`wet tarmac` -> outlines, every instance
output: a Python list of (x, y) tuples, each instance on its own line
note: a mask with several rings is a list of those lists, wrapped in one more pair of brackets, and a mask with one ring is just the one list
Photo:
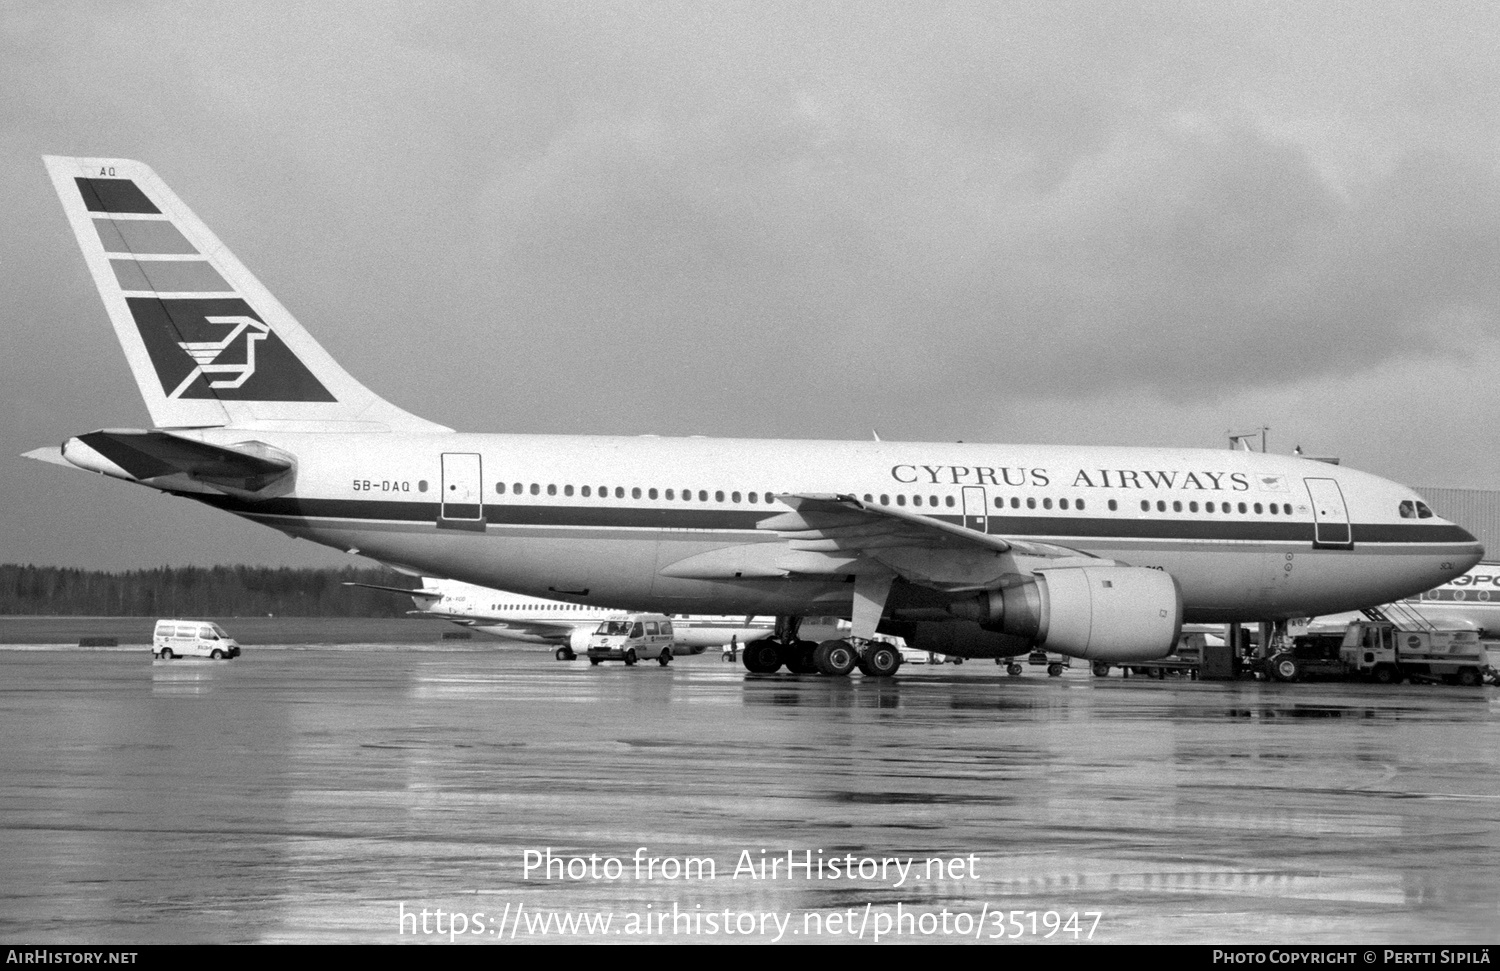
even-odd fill
[(0, 651), (0, 940), (25, 943), (348, 942), (562, 940), (1201, 943), (1494, 943), (1500, 935), (1500, 692), (1493, 688), (1095, 679), (1083, 670), (1009, 678), (992, 664), (906, 666), (894, 681), (753, 675), (712, 655), (633, 667), (556, 662), (548, 652), (483, 645), (252, 648), (234, 662), (153, 662), (145, 649)]

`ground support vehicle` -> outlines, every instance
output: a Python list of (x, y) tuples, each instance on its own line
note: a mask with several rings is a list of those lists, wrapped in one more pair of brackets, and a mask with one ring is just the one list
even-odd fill
[(1341, 656), (1344, 633), (1313, 633), (1294, 637), (1288, 650), (1277, 652), (1265, 660), (1263, 667), (1267, 679), (1287, 682), (1320, 679), (1346, 679), (1349, 673)]
[[(1065, 655), (1050, 653), (1043, 650), (1033, 650), (1027, 657), (1027, 664), (1034, 666), (1044, 666), (1049, 677), (1058, 677), (1062, 675), (1063, 671), (1071, 666), (1071, 658)], [(996, 664), (1007, 662), (1007, 671), (1012, 676), (1018, 676), (1021, 672), (1021, 664), (1015, 659), (1002, 659), (996, 658)]]
[(208, 621), (172, 619), (157, 620), (153, 634), (152, 650), (154, 658), (169, 660), (179, 657), (204, 657), (217, 660), (237, 657), (241, 652), (240, 646), (218, 624)]
[[(1186, 633), (1181, 635), (1170, 655), (1144, 663), (1120, 666), (1124, 677), (1135, 675), (1163, 679), (1170, 674), (1196, 679), (1203, 660), (1203, 654), (1206, 641), (1203, 633)], [(1107, 677), (1112, 667), (1109, 662), (1095, 661), (1091, 663), (1091, 673), (1097, 677)]]
[(631, 667), (639, 661), (655, 659), (663, 668), (672, 661), (674, 637), (671, 619), (661, 614), (632, 614), (621, 618), (603, 621), (589, 639), (586, 652), (591, 664), (596, 666), (606, 660), (619, 660)]
[(1392, 623), (1381, 621), (1355, 621), (1346, 630), (1340, 652), (1341, 659), (1349, 675), (1382, 683), (1393, 683), (1403, 680), (1476, 686), (1483, 684), (1492, 671), (1487, 651), (1476, 630), (1399, 630)]

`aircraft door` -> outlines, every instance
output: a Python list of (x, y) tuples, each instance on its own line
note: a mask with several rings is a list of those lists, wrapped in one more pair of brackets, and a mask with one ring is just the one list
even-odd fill
[(437, 525), (442, 528), (450, 528), (483, 530), (484, 524), (481, 456), (474, 453), (443, 453), (440, 510)]
[(965, 528), (975, 530), (982, 533), (987, 532), (987, 520), (986, 491), (983, 487), (967, 486), (962, 489), (963, 510), (964, 514), (963, 524)]
[(1351, 526), (1346, 505), (1337, 481), (1329, 478), (1306, 478), (1305, 483), (1311, 500), (1315, 518), (1314, 548), (1330, 548), (1349, 549), (1353, 546)]

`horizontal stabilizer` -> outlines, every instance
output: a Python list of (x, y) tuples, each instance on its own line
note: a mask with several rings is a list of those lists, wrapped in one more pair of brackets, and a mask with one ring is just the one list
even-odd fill
[(434, 601), (441, 599), (443, 595), (440, 591), (407, 588), (351, 581), (344, 581), (342, 585), (408, 595), (417, 598)]
[(288, 487), (296, 465), (292, 457), (259, 442), (239, 443), (232, 447), (215, 445), (160, 431), (120, 430), (100, 430), (71, 439), (62, 447), (62, 455), (68, 462), (81, 468), (117, 477), (144, 481), (178, 474), (231, 494), (265, 499), (278, 484)]

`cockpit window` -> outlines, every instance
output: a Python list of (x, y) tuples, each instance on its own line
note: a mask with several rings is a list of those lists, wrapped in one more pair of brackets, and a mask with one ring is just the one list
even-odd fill
[(1418, 501), (1416, 504), (1417, 518), (1432, 518), (1434, 514), (1430, 508), (1425, 503)]
[(1399, 511), (1400, 518), (1407, 519), (1416, 518), (1415, 502), (1409, 500), (1400, 502)]

